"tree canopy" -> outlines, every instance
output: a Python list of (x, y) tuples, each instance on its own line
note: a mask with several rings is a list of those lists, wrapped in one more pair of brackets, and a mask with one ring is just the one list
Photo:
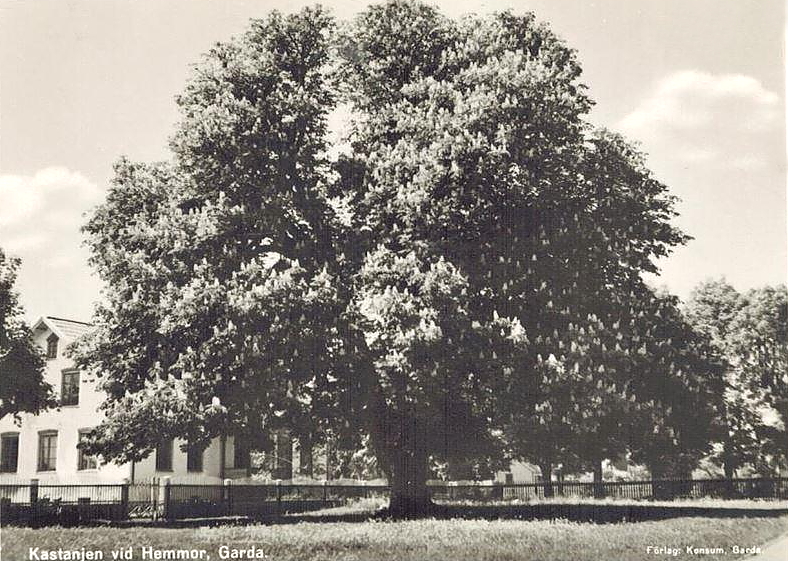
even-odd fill
[[(566, 444), (580, 461), (595, 465), (629, 445), (622, 431), (634, 400), (652, 390), (635, 357), (641, 350), (665, 363), (660, 376), (697, 387), (672, 364), (693, 359), (666, 355), (659, 324), (666, 310), (640, 276), (686, 237), (672, 225), (675, 200), (646, 167), (643, 155), (617, 134), (591, 126), (584, 118), (591, 106), (574, 51), (532, 15), (505, 13), (451, 20), (425, 4), (395, 1), (372, 6), (340, 29), (320, 7), (254, 21), (246, 33), (207, 52), (178, 101), (183, 115), (172, 140), (172, 161), (153, 165), (120, 160), (107, 200), (85, 226), (94, 265), (107, 285), (106, 302), (96, 311), (97, 332), (75, 352), (78, 364), (102, 377), (108, 418), (94, 433), (91, 446), (113, 459), (140, 459), (164, 436), (181, 437), (200, 444), (225, 433), (259, 439), (267, 431), (286, 426), (312, 434), (324, 429), (364, 432), (393, 487), (392, 510), (404, 513), (421, 510), (428, 500), (425, 485), (430, 459), (452, 463), (522, 454), (504, 440), (540, 417), (553, 428), (578, 425), (581, 435)], [(328, 142), (327, 117), (332, 110), (347, 113), (350, 131), (337, 157)]]

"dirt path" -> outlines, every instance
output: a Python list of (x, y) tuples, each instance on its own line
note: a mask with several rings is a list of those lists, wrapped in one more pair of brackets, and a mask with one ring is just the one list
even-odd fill
[(760, 554), (744, 558), (748, 561), (788, 561), (788, 534), (785, 534), (769, 544)]

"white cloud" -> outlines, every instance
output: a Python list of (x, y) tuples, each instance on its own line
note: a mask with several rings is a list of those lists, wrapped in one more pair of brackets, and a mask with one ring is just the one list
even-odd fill
[(741, 171), (752, 171), (768, 165), (768, 158), (780, 152), (782, 148), (774, 146), (775, 135), (781, 134), (783, 123), (783, 106), (779, 95), (765, 88), (756, 78), (738, 74), (714, 74), (692, 70), (686, 70), (669, 75), (658, 83), (654, 92), (620, 122), (618, 128), (633, 139), (641, 141), (648, 152), (662, 159), (668, 159), (685, 164), (710, 164)]
[(739, 170), (746, 171), (752, 171), (762, 169), (768, 164), (764, 157), (756, 155), (745, 155), (732, 159), (729, 163), (729, 167)]
[(689, 70), (679, 72), (666, 77), (658, 84), (656, 92), (622, 120), (621, 127), (629, 132), (636, 133), (649, 132), (650, 127), (665, 127), (687, 129), (708, 124), (726, 115), (722, 112), (733, 111), (730, 115), (742, 130), (758, 130), (780, 125), (780, 99), (778, 95), (765, 89), (755, 78), (737, 74), (719, 75)]
[(16, 175), (0, 175), (0, 247), (25, 259), (40, 259), (45, 256), (51, 259), (50, 263), (63, 262), (79, 250), (80, 238), (79, 227), (84, 222), (83, 214), (101, 200), (102, 192), (96, 185), (80, 173), (63, 167), (47, 167), (30, 176)]
[(666, 283), (675, 291), (685, 297), (699, 280), (698, 271), (709, 277), (725, 276), (738, 287), (750, 287), (784, 278), (786, 253), (785, 144), (784, 99), (753, 77), (736, 74), (715, 74), (697, 71), (682, 71), (664, 77), (638, 105), (618, 123), (618, 128), (633, 140), (639, 141), (648, 156), (648, 167), (681, 199), (676, 208), (680, 214), (673, 222), (694, 239), (659, 264), (664, 271), (657, 284)]

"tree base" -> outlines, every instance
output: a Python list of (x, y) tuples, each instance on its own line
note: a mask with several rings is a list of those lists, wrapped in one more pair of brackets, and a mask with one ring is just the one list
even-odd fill
[(388, 508), (381, 513), (385, 516), (396, 519), (411, 519), (422, 518), (439, 515), (445, 510), (442, 506), (435, 503), (428, 497), (391, 497)]

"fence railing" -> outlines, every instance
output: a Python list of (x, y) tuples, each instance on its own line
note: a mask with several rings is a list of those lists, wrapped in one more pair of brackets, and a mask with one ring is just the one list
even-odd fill
[[(122, 520), (140, 518), (175, 520), (179, 519), (230, 516), (266, 517), (307, 511), (340, 505), (355, 499), (389, 497), (389, 485), (359, 482), (355, 484), (274, 482), (256, 484), (226, 480), (222, 485), (172, 484), (166, 479), (134, 484), (58, 485), (39, 484), (34, 480), (27, 484), (0, 485), (0, 524), (77, 524), (97, 520)], [(548, 497), (659, 500), (713, 498), (788, 499), (788, 478), (757, 478), (753, 479), (731, 479), (627, 481), (595, 483), (591, 482), (563, 481), (532, 483), (482, 483), (460, 482), (430, 483), (428, 487), (434, 501), (447, 503), (464, 501), (483, 502), (540, 500)]]
[(549, 485), (543, 482), (532, 484), (503, 484), (503, 500), (517, 499), (524, 500), (543, 499), (549, 497), (600, 498), (647, 500), (664, 500), (709, 498), (732, 499), (788, 499), (788, 478), (753, 478), (751, 479), (713, 479), (691, 480), (676, 479), (604, 482), (600, 485), (593, 482), (563, 481), (554, 481)]

